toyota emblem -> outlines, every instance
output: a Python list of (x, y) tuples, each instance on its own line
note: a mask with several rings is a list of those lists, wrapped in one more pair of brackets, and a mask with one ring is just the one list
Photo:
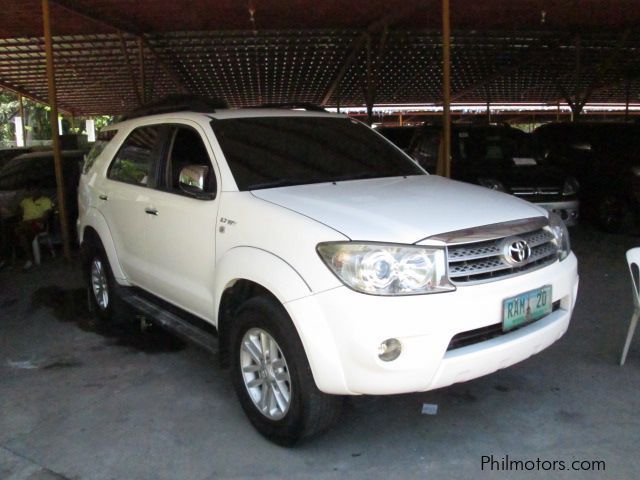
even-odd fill
[(519, 265), (524, 263), (531, 257), (531, 248), (525, 240), (521, 238), (512, 238), (505, 241), (503, 249), (503, 257), (506, 262), (511, 265)]

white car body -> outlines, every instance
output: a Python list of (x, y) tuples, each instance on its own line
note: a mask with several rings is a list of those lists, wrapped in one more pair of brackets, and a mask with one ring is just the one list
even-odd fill
[[(218, 111), (210, 114), (180, 112), (134, 119), (110, 127), (118, 132), (80, 180), (78, 233), (81, 240), (89, 227), (99, 234), (117, 282), (123, 286), (136, 286), (218, 327), (221, 298), (225, 290), (241, 279), (257, 283), (273, 294), (287, 311), (302, 342), (318, 390), (333, 394), (390, 394), (430, 390), (485, 375), (528, 358), (552, 344), (566, 332), (576, 300), (578, 285), (577, 261), (573, 253), (550, 264), (516, 275), (484, 282), (457, 285), (454, 292), (401, 296), (377, 296), (357, 292), (346, 286), (325, 264), (316, 251), (319, 242), (358, 241), (445, 246), (446, 241), (435, 237), (448, 232), (474, 232), (527, 219), (545, 222), (549, 212), (508, 195), (430, 175), (359, 180), (240, 191), (210, 124), (212, 118), (220, 119), (265, 116), (337, 116), (320, 113), (261, 110)], [(110, 162), (129, 133), (138, 126), (164, 123), (187, 125), (201, 135), (216, 174), (217, 198), (204, 201), (146, 187), (127, 184), (106, 178)], [(501, 323), (504, 299), (550, 284), (557, 308), (544, 318), (510, 332), (460, 348), (447, 349), (453, 337), (459, 333)], [(395, 361), (385, 362), (379, 358), (380, 343), (391, 338), (400, 340), (403, 351)], [(157, 215), (144, 214), (147, 209), (157, 210)]]

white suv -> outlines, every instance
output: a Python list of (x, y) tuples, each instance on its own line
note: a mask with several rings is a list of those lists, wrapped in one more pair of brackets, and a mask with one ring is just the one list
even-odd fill
[(86, 162), (80, 185), (78, 230), (93, 307), (104, 320), (117, 318), (123, 303), (131, 304), (162, 324), (206, 346), (213, 334), (223, 362), (230, 365), (237, 394), (250, 421), (263, 435), (280, 444), (290, 444), (327, 428), (338, 416), (342, 395), (387, 394), (425, 391), (472, 379), (517, 363), (553, 344), (568, 328), (578, 289), (577, 261), (570, 248), (566, 227), (557, 216), (512, 196), (426, 174), (410, 158), (364, 124), (347, 117), (323, 112), (259, 109), (168, 112), (129, 119), (104, 130)]

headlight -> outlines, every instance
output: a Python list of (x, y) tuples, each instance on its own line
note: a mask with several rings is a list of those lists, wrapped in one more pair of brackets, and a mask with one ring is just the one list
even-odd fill
[(404, 245), (389, 245), (373, 243), (338, 242), (319, 243), (317, 250), (321, 258), (335, 275), (347, 286), (359, 292), (377, 295), (411, 295), (452, 291), (456, 288), (448, 281), (445, 249), (438, 247), (423, 247)]
[(490, 189), (502, 192), (506, 192), (506, 190), (503, 184), (499, 181), (495, 179), (487, 178), (482, 178), (478, 180), (480, 185)]
[(571, 250), (570, 247), (569, 233), (562, 219), (556, 213), (550, 213), (548, 218), (549, 222), (549, 228), (554, 236), (554, 242), (558, 250), (558, 258), (561, 260), (565, 259), (569, 254)]
[(579, 188), (579, 184), (578, 180), (574, 177), (569, 177), (565, 180), (562, 193), (563, 196), (575, 195), (578, 192)]

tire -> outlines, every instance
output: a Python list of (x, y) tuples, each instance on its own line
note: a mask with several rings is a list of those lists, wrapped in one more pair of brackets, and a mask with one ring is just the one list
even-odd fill
[(342, 405), (342, 397), (322, 393), (316, 387), (308, 361), (301, 342), (291, 321), (283, 307), (270, 298), (254, 297), (243, 304), (236, 315), (231, 329), (230, 342), (232, 380), (243, 410), (255, 428), (268, 439), (280, 445), (291, 446), (304, 439), (324, 432), (338, 419)]
[(117, 323), (123, 322), (127, 317), (127, 310), (121, 298), (121, 288), (115, 280), (109, 262), (102, 246), (92, 242), (83, 246), (83, 256), (84, 270), (87, 287), (87, 292), (89, 305), (89, 309), (95, 313), (99, 320), (104, 322)]
[(613, 195), (606, 195), (600, 199), (598, 203), (595, 207), (597, 226), (603, 230), (610, 233), (619, 233), (629, 226), (630, 209), (626, 201), (621, 197)]

